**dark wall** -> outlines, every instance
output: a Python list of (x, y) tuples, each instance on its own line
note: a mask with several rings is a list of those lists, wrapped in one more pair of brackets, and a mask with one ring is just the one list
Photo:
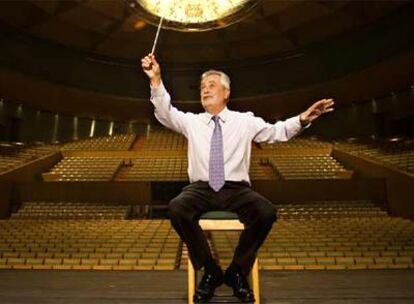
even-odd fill
[(389, 93), (391, 94), (363, 102), (354, 103), (349, 106), (342, 106), (338, 108), (333, 112), (318, 119), (304, 134), (321, 136), (327, 139), (337, 139), (349, 137), (357, 137), (384, 138), (398, 136), (414, 137), (414, 87), (412, 89), (396, 93)]
[(9, 215), (10, 209), (10, 204), (12, 192), (12, 182), (6, 181), (0, 181), (0, 219), (5, 218)]
[(95, 182), (35, 182), (15, 183), (16, 190), (14, 199), (19, 202), (30, 201), (69, 201), (111, 203), (122, 204), (149, 204), (151, 201), (151, 182), (116, 182), (112, 181), (102, 182)]
[[(67, 142), (72, 140), (89, 138), (91, 132), (92, 118), (76, 117), (37, 110), (27, 106), (14, 102), (4, 100), (0, 102), (0, 140), (7, 141), (14, 141), (29, 142), (40, 141), (48, 143), (57, 141), (60, 142)], [(132, 124), (130, 130), (128, 122), (114, 122), (112, 133), (113, 135), (120, 134), (125, 134), (129, 132), (134, 132), (138, 134), (145, 133), (147, 127), (146, 124)], [(93, 136), (108, 136), (110, 128), (111, 121), (100, 120), (96, 120), (94, 132)]]
[(266, 181), (252, 181), (252, 188), (266, 197), (275, 204), (298, 203), (302, 203), (312, 201), (345, 200), (370, 200), (380, 204), (386, 202), (386, 197), (384, 180), (380, 178), (360, 178), (362, 179), (311, 180), (288, 180)]

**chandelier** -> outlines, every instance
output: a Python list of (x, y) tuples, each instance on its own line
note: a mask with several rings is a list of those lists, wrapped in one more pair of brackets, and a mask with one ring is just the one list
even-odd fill
[(228, 26), (237, 22), (246, 17), (261, 0), (127, 0), (132, 8), (146, 21), (154, 25), (158, 24), (160, 18), (164, 19), (163, 27), (175, 30), (184, 31), (204, 31)]

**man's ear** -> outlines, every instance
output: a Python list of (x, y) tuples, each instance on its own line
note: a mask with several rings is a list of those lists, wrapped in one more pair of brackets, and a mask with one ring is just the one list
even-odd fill
[(225, 100), (227, 100), (227, 103), (229, 101), (230, 91), (231, 90), (226, 89), (225, 92), (225, 96), (224, 94)]

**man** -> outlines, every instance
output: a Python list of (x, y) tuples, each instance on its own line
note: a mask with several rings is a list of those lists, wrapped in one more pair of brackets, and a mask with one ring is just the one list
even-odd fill
[[(204, 268), (204, 274), (196, 290), (194, 297), (194, 302), (207, 302), (213, 297), (215, 289), (224, 282), (233, 289), (234, 295), (244, 302), (254, 302), (254, 296), (246, 278), (253, 264), (258, 250), (266, 238), (276, 219), (275, 208), (271, 202), (250, 188), (249, 171), (251, 148), (251, 142), (267, 142), (286, 141), (300, 133), (302, 129), (324, 113), (333, 111), (333, 99), (320, 100), (298, 116), (272, 124), (266, 123), (262, 118), (256, 117), (250, 112), (244, 113), (228, 110), (227, 105), (230, 94), (230, 81), (227, 75), (220, 71), (210, 70), (202, 75), (200, 91), (201, 103), (206, 112), (198, 114), (183, 112), (172, 106), (171, 99), (162, 82), (160, 66), (152, 53), (140, 60), (143, 70), (149, 78), (151, 89), (151, 101), (155, 108), (155, 116), (164, 126), (184, 135), (188, 140), (188, 171), (190, 184), (182, 189), (182, 193), (170, 201), (169, 210), (172, 225), (187, 246), (192, 263), (196, 269)], [(212, 210), (225, 210), (237, 213), (245, 228), (242, 232), (232, 262), (224, 274), (213, 258), (206, 238), (198, 223), (199, 217), (204, 213)]]

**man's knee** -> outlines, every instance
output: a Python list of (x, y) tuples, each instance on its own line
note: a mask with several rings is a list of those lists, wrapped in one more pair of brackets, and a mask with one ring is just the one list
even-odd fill
[(184, 219), (188, 217), (189, 215), (187, 210), (186, 212), (185, 204), (184, 200), (179, 195), (171, 200), (169, 203), (168, 208), (170, 218), (175, 219)]
[(261, 206), (259, 209), (258, 214), (261, 222), (262, 222), (269, 225), (274, 223), (277, 219), (276, 210), (275, 206), (269, 201), (267, 199)]
[(176, 197), (171, 200), (170, 201), (168, 205), (168, 209), (170, 216), (176, 217), (174, 216), (181, 214), (182, 210), (181, 212), (182, 207), (180, 205), (180, 200)]

